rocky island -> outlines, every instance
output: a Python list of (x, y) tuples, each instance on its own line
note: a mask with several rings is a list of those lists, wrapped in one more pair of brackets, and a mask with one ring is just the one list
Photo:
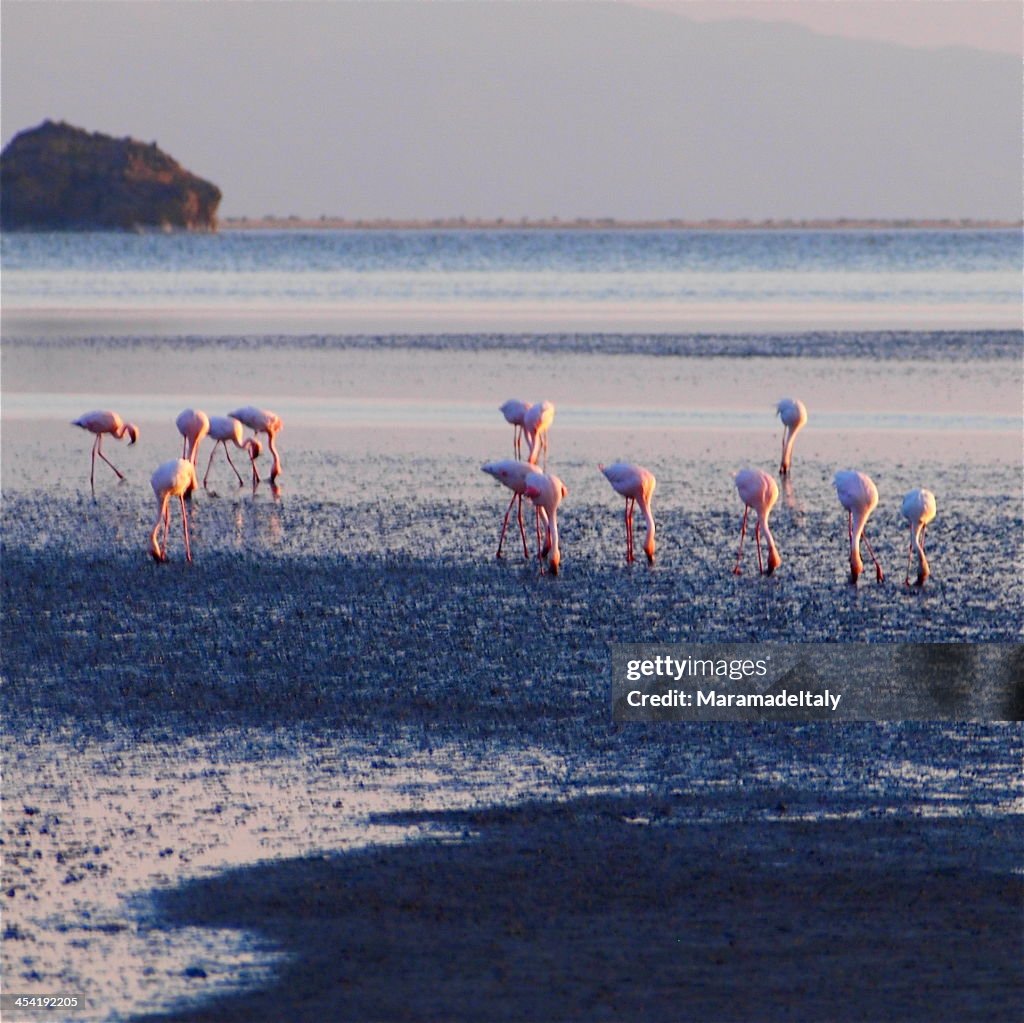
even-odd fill
[(216, 231), (221, 189), (188, 171), (153, 143), (147, 144), (128, 138), (120, 139), (48, 120), (37, 127), (18, 134), (0, 154), (0, 226), (4, 230), (97, 230), (174, 229)]

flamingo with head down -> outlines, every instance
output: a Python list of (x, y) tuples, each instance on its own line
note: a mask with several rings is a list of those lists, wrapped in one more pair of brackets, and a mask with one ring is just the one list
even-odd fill
[(491, 475), (514, 492), (505, 514), (496, 557), (501, 558), (503, 540), (513, 505), (518, 502), (518, 521), (523, 544), (524, 558), (528, 559), (529, 555), (522, 513), (522, 498), (526, 491), (526, 481), (528, 476), (536, 470), (534, 465), (515, 460), (503, 460), (482, 465), (482, 471)]
[[(744, 469), (735, 474), (735, 483), (738, 492), (745, 505), (741, 527), (740, 542), (733, 574), (741, 575), (740, 564), (748, 514), (750, 509), (754, 509), (757, 516), (754, 538), (758, 556), (759, 573), (770, 576), (782, 562), (769, 527), (769, 516), (779, 496), (779, 488), (772, 476), (760, 469)], [(767, 546), (767, 569), (764, 568), (760, 545), (760, 534), (763, 529)]]
[(934, 494), (926, 489), (915, 489), (905, 495), (901, 508), (902, 514), (910, 523), (910, 543), (905, 581), (905, 586), (910, 584), (909, 574), (912, 555), (916, 547), (919, 560), (919, 572), (915, 585), (921, 587), (930, 574), (930, 568), (924, 551), (924, 538), (927, 526), (936, 517), (936, 500)]
[(876, 579), (880, 584), (884, 579), (884, 574), (865, 533), (866, 522), (878, 503), (878, 491), (873, 481), (866, 474), (851, 470), (844, 470), (836, 473), (833, 481), (840, 502), (848, 512), (848, 528), (850, 548), (850, 582), (855, 585), (863, 569), (863, 562), (860, 553), (860, 539), (863, 538), (876, 569)]
[[(170, 522), (170, 498), (178, 497), (181, 510), (183, 534), (187, 561), (192, 562), (185, 495), (197, 487), (197, 476), (195, 466), (191, 460), (183, 458), (171, 460), (160, 465), (153, 474), (151, 482), (157, 502), (157, 515), (150, 537), (149, 550), (155, 561), (167, 562), (167, 547)], [(159, 535), (163, 527), (163, 545), (161, 546)]]
[(636, 506), (638, 503), (647, 523), (647, 534), (644, 549), (649, 564), (653, 565), (655, 558), (655, 524), (651, 507), (652, 498), (656, 485), (656, 479), (653, 473), (643, 467), (632, 463), (617, 462), (608, 466), (598, 465), (599, 470), (603, 473), (616, 492), (625, 497), (626, 561), (630, 563), (634, 561), (633, 520)]
[[(560, 552), (557, 519), (557, 510), (562, 499), (568, 495), (568, 489), (558, 476), (533, 471), (526, 478), (525, 493), (531, 500), (537, 510), (538, 558), (543, 563), (546, 557), (552, 574), (557, 576), (560, 566)], [(545, 537), (542, 547), (540, 533), (540, 522), (542, 518), (545, 524)]]
[(796, 435), (803, 428), (807, 421), (807, 409), (803, 402), (798, 399), (783, 398), (777, 403), (777, 412), (784, 426), (780, 471), (780, 475), (787, 475), (790, 469), (793, 447)]
[(529, 447), (528, 461), (535, 466), (542, 451), (543, 453), (543, 467), (546, 471), (546, 461), (548, 453), (548, 434), (555, 415), (555, 407), (552, 402), (545, 400), (528, 408), (524, 415), (524, 436)]
[(524, 428), (524, 417), (531, 407), (530, 403), (515, 399), (509, 399), (501, 405), (499, 409), (508, 423), (514, 426), (513, 450), (517, 460), (521, 459), (521, 445)]
[(186, 458), (196, 465), (200, 443), (210, 430), (210, 421), (205, 412), (189, 408), (180, 412), (176, 419), (176, 426), (183, 439), (182, 458)]
[(130, 438), (128, 446), (135, 445), (139, 436), (139, 429), (133, 424), (124, 422), (118, 413), (107, 410), (97, 410), (86, 413), (71, 423), (96, 435), (92, 450), (90, 481), (93, 494), (95, 497), (95, 485), (94, 481), (95, 463), (97, 455), (110, 466), (120, 480), (124, 479), (123, 473), (102, 453), (101, 445), (103, 434), (109, 434), (119, 441), (127, 434)]
[(222, 445), (228, 462), (238, 479), (239, 486), (245, 485), (242, 477), (232, 461), (228, 447), (228, 442), (247, 452), (250, 460), (254, 488), (260, 479), (256, 466), (256, 460), (262, 452), (262, 446), (256, 438), (243, 439), (243, 425), (238, 419), (228, 416), (212, 416), (209, 420), (209, 435), (215, 442), (202, 483), (205, 489), (214, 457), (218, 448)]
[(270, 481), (272, 486), (281, 474), (281, 460), (275, 444), (277, 435), (284, 426), (280, 416), (270, 411), (252, 406), (247, 406), (228, 412), (229, 416), (240, 421), (256, 433), (266, 432), (268, 439), (268, 447), (273, 457), (273, 463), (270, 475)]

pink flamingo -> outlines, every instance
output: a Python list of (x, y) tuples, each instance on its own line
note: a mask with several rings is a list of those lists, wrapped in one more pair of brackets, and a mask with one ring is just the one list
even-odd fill
[(780, 475), (787, 475), (790, 470), (792, 451), (796, 435), (807, 422), (807, 411), (803, 402), (797, 399), (784, 398), (777, 403), (777, 412), (784, 426), (780, 471)]
[(238, 480), (240, 486), (244, 485), (243, 479), (231, 459), (227, 444), (230, 440), (237, 447), (246, 451), (250, 459), (254, 488), (260, 479), (255, 462), (263, 450), (259, 441), (253, 438), (243, 440), (243, 425), (238, 419), (228, 416), (211, 416), (209, 420), (209, 435), (215, 442), (203, 481), (204, 489), (218, 446), (222, 445), (227, 459)]
[[(557, 521), (557, 509), (562, 499), (568, 495), (568, 490), (560, 478), (552, 474), (541, 473), (533, 471), (526, 478), (525, 493), (532, 501), (537, 511), (537, 527), (538, 557), (542, 564), (546, 556), (552, 575), (558, 575), (560, 563), (560, 554)], [(546, 534), (543, 546), (541, 548), (540, 525), (541, 517), (546, 525)]]
[(106, 458), (101, 449), (102, 435), (109, 433), (117, 440), (122, 440), (126, 432), (129, 437), (129, 446), (134, 445), (139, 438), (139, 429), (133, 424), (124, 422), (118, 413), (107, 410), (99, 410), (86, 413), (71, 423), (96, 435), (92, 450), (90, 482), (93, 494), (95, 497), (95, 486), (94, 482), (95, 462), (97, 454), (111, 467), (120, 480), (124, 480), (124, 475)]
[(516, 460), (521, 459), (521, 444), (524, 427), (524, 416), (531, 407), (531, 404), (517, 399), (509, 399), (499, 408), (507, 422), (514, 426), (514, 452)]
[[(160, 465), (153, 474), (151, 481), (157, 502), (158, 512), (150, 538), (150, 553), (155, 560), (163, 562), (168, 560), (166, 551), (170, 524), (170, 497), (178, 497), (181, 509), (183, 532), (187, 561), (192, 562), (188, 524), (188, 515), (185, 503), (185, 495), (197, 487), (197, 476), (195, 466), (191, 460), (183, 458), (171, 460)], [(163, 527), (163, 544), (162, 548), (158, 538), (161, 527)]]
[(546, 461), (548, 453), (548, 432), (555, 416), (555, 407), (553, 403), (545, 400), (528, 408), (524, 416), (524, 435), (530, 449), (527, 461), (536, 466), (539, 453), (543, 450), (543, 466), (546, 471)]
[(927, 525), (936, 517), (936, 500), (934, 494), (926, 489), (915, 489), (905, 495), (902, 505), (902, 515), (910, 522), (910, 543), (905, 581), (905, 586), (910, 584), (909, 574), (912, 555), (916, 547), (919, 559), (919, 572), (915, 585), (921, 587), (931, 573), (924, 549), (924, 537)]
[(526, 481), (528, 476), (536, 470), (531, 464), (513, 460), (504, 460), (484, 464), (481, 470), (491, 475), (513, 491), (513, 495), (505, 514), (496, 557), (501, 558), (502, 544), (513, 505), (518, 501), (518, 521), (523, 543), (524, 558), (528, 559), (529, 555), (522, 513), (522, 498), (526, 491)]
[[(745, 507), (742, 520), (740, 541), (736, 564), (732, 572), (737, 575), (741, 574), (740, 564), (748, 514), (751, 507), (755, 510), (757, 517), (754, 536), (758, 559), (759, 573), (770, 576), (782, 563), (769, 526), (769, 517), (772, 509), (778, 499), (779, 489), (773, 477), (764, 471), (756, 469), (744, 469), (735, 474), (735, 483), (740, 497), (744, 502)], [(763, 564), (760, 545), (760, 535), (762, 528), (765, 535), (768, 553), (766, 570)]]
[(280, 417), (272, 412), (252, 406), (247, 406), (228, 413), (230, 417), (237, 419), (256, 433), (265, 432), (268, 437), (268, 446), (273, 458), (273, 464), (270, 476), (270, 481), (273, 485), (281, 472), (281, 464), (275, 441), (277, 435), (283, 427), (283, 423)]
[(634, 562), (633, 519), (636, 506), (638, 503), (647, 523), (647, 536), (644, 549), (649, 564), (653, 565), (655, 558), (655, 524), (651, 508), (651, 503), (656, 484), (655, 475), (645, 468), (631, 463), (617, 462), (606, 467), (602, 465), (598, 466), (616, 492), (625, 497), (626, 559), (628, 563)]
[(848, 510), (848, 528), (850, 547), (850, 563), (851, 569), (850, 582), (856, 584), (859, 576), (863, 570), (863, 563), (860, 554), (860, 540), (862, 536), (876, 568), (876, 579), (880, 584), (884, 579), (884, 574), (867, 538), (865, 528), (867, 520), (878, 503), (878, 491), (870, 477), (858, 471), (844, 470), (836, 473), (833, 481), (841, 504)]
[(193, 465), (197, 464), (198, 449), (203, 438), (210, 432), (210, 421), (205, 412), (189, 408), (182, 411), (176, 418), (176, 426), (183, 439), (183, 446), (182, 457), (191, 461)]

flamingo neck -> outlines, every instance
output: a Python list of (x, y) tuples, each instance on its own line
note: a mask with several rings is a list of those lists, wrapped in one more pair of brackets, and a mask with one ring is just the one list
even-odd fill
[(769, 515), (767, 514), (762, 517), (759, 515), (760, 524), (765, 536), (769, 551), (769, 565), (774, 568), (781, 564), (781, 559), (769, 526)]
[(157, 500), (158, 511), (150, 537), (150, 542), (149, 549), (153, 558), (159, 561), (163, 559), (163, 554), (159, 542), (158, 537), (161, 526), (164, 522), (166, 512), (169, 502), (169, 492), (162, 495), (158, 495)]
[(919, 584), (930, 574), (930, 570), (921, 539), (924, 529), (924, 522), (918, 522), (916, 528), (912, 527), (912, 539), (913, 545), (917, 552), (919, 559)]
[(638, 501), (641, 511), (645, 518), (647, 527), (647, 534), (644, 549), (645, 553), (650, 561), (653, 561), (655, 550), (655, 536), (656, 532), (655, 523), (649, 500), (645, 497), (640, 497)]
[(863, 570), (863, 563), (860, 553), (860, 543), (870, 511), (860, 511), (852, 519), (850, 542), (850, 560), (852, 573), (855, 579)]
[(558, 535), (557, 514), (557, 507), (548, 513), (548, 536), (550, 547), (550, 551), (549, 562), (551, 566), (553, 574), (557, 574), (560, 563), (560, 555)]
[(791, 463), (791, 458), (797, 430), (787, 427), (786, 436), (782, 461), (783, 466), (788, 470)]
[(268, 447), (273, 456), (273, 464), (271, 474), (272, 482), (281, 472), (281, 464), (279, 454), (275, 445), (276, 436), (273, 432), (268, 432)]

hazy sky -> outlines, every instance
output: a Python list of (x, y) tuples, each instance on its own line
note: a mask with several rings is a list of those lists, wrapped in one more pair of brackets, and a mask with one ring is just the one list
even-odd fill
[(1021, 209), (1021, 5), (983, 0), (851, 0), (844, 2), (551, 3), (98, 2), (66, 3), (2, 0), (2, 141), (48, 117), (98, 131), (156, 142), (190, 169), (221, 186), (223, 215), (549, 217), (1018, 217)]

